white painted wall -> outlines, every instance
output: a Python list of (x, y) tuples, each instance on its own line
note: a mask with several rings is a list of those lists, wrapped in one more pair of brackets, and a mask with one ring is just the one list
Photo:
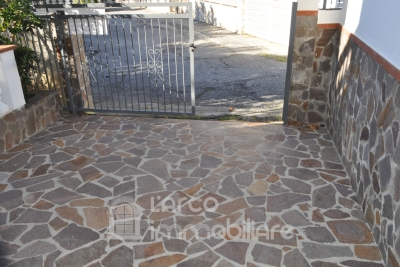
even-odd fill
[(345, 29), (359, 38), (365, 43), (382, 56), (397, 68), (400, 69), (400, 32), (399, 28), (400, 22), (400, 0), (380, 0), (379, 2), (370, 0), (346, 0), (342, 11), (319, 11), (318, 24), (337, 23), (343, 25)]
[(23, 93), (20, 79), (18, 71), (15, 60), (14, 53), (13, 51), (8, 51), (0, 54), (0, 87), (2, 90), (1, 97), (1, 101), (9, 107), (10, 111), (15, 109), (19, 109), (25, 105), (25, 101)]
[[(298, 11), (314, 11), (318, 10), (318, 8), (319, 0), (298, 0)], [(296, 0), (292, 1), (295, 2), (296, 2)]]
[(216, 26), (221, 27), (233, 32), (239, 32), (240, 27), (241, 23), (241, 10), (236, 6), (220, 5), (222, 4), (217, 3), (198, 1), (192, 1), (193, 5), (194, 19), (200, 21), (205, 22)]

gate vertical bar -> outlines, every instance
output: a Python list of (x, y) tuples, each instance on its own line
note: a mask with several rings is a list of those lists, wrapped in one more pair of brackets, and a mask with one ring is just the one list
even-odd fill
[(285, 85), (284, 104), (282, 116), (285, 126), (288, 122), (288, 118), (287, 117), (288, 115), (289, 97), (291, 85), (292, 67), (294, 48), (295, 33), (297, 14), (297, 7), (298, 3), (293, 1), (292, 6), (292, 14), (291, 23), (290, 34), (289, 43), (288, 54), (287, 65), (286, 80)]
[(195, 50), (194, 41), (194, 32), (193, 11), (193, 7), (191, 3), (188, 7), (189, 11), (189, 30), (190, 58), (190, 66), (191, 86), (191, 99), (192, 111), (192, 115), (195, 115), (195, 73), (194, 54)]

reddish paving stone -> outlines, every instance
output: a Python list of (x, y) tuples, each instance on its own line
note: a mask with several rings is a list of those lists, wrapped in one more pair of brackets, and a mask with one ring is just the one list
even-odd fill
[(57, 217), (55, 218), (51, 221), (49, 222), (50, 226), (52, 226), (53, 229), (57, 231), (63, 228), (69, 224), (65, 222), (58, 217)]
[(100, 178), (103, 176), (98, 169), (97, 169), (92, 166), (89, 166), (85, 168), (80, 170), (79, 172), (84, 182), (95, 180)]
[(354, 248), (355, 254), (358, 258), (367, 260), (372, 261), (381, 261), (382, 259), (381, 254), (378, 247), (376, 246), (364, 246), (356, 245)]
[(55, 169), (62, 171), (77, 171), (90, 164), (94, 162), (95, 162), (95, 160), (84, 156), (79, 156), (79, 157), (73, 160), (63, 163), (62, 163), (55, 167)]
[(132, 248), (134, 248), (134, 251), (135, 259), (142, 259), (155, 256), (156, 255), (163, 254), (165, 251), (163, 247), (163, 243), (161, 242), (157, 242), (157, 243), (142, 245), (136, 245)]
[(226, 215), (234, 213), (238, 211), (239, 210), (247, 208), (248, 206), (244, 199), (242, 198), (223, 204), (217, 206), (219, 207), (216, 210), (217, 213), (225, 214)]
[(173, 254), (175, 255), (168, 256), (164, 256), (143, 262), (139, 264), (139, 267), (150, 267), (169, 266), (174, 265), (180, 262), (186, 258), (188, 256), (181, 254)]
[(358, 244), (367, 244), (373, 242), (373, 238), (371, 233), (369, 229), (363, 222), (359, 221), (347, 220), (349, 221), (341, 220), (337, 221), (333, 221), (327, 222), (332, 231), (341, 243)]
[(84, 208), (83, 210), (86, 220), (86, 225), (89, 227), (97, 230), (105, 228), (110, 226), (109, 223), (109, 208), (107, 207), (100, 207), (96, 208)]
[(40, 201), (36, 203), (33, 207), (33, 208), (43, 210), (47, 210), (53, 207), (55, 205), (49, 202), (44, 200), (40, 200)]
[(78, 224), (83, 226), (83, 223), (84, 219), (78, 212), (75, 208), (73, 208), (66, 206), (60, 206), (62, 207), (58, 207), (55, 209), (58, 214), (60, 217), (74, 222)]

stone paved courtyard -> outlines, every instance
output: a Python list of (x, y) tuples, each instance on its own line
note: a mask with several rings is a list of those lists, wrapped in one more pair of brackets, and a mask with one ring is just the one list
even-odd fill
[[(364, 221), (364, 217), (336, 151), (325, 128), (312, 132), (297, 127), (272, 124), (118, 117), (71, 116), (54, 124), (20, 145), (0, 155), (0, 266), (84, 266), (99, 267), (132, 266), (134, 261), (135, 266), (241, 266), (332, 267), (336, 266), (367, 267), (382, 266), (380, 254), (369, 229)], [(139, 226), (140, 235), (119, 235), (122, 226), (125, 230), (138, 221), (128, 219), (123, 226), (114, 221), (113, 204), (126, 199), (136, 199), (132, 217), (141, 218)], [(164, 199), (175, 200), (179, 207), (154, 210), (152, 204), (161, 207)], [(269, 228), (256, 233), (242, 221), (255, 221), (254, 228), (266, 224)], [(189, 225), (193, 226), (182, 235), (181, 229)], [(209, 231), (199, 226), (209, 226), (213, 230)], [(213, 199), (202, 206), (206, 199)]]

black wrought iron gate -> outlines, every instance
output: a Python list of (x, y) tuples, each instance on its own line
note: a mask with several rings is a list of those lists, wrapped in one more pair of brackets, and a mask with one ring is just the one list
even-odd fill
[(127, 5), (134, 7), (166, 7), (185, 6), (186, 12), (182, 14), (157, 14), (147, 11), (142, 14), (127, 14), (99, 15), (68, 15), (57, 13), (55, 22), (56, 24), (63, 70), (64, 70), (66, 90), (65, 94), (67, 98), (65, 110), (75, 112), (137, 113), (143, 114), (178, 115), (195, 115), (194, 56), (194, 35), (191, 3), (144, 3), (138, 4), (132, 3)]

